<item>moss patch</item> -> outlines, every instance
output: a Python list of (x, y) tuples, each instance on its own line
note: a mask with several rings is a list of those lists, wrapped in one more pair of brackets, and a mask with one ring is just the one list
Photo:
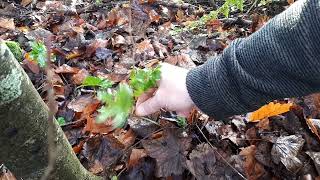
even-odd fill
[(2, 105), (10, 102), (14, 100), (19, 97), (22, 94), (21, 85), (22, 74), (21, 73), (17, 68), (13, 68), (10, 73), (5, 76), (5, 77), (0, 79), (0, 105)]

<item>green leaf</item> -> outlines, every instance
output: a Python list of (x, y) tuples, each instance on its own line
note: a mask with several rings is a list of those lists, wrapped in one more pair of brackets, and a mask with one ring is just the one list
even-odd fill
[(31, 59), (38, 63), (40, 67), (44, 68), (46, 66), (47, 56), (47, 50), (45, 45), (43, 44), (45, 43), (39, 42), (30, 42), (32, 49), (32, 50), (29, 54)]
[(118, 89), (114, 94), (110, 95), (109, 93), (99, 92), (98, 97), (102, 101), (107, 103), (107, 105), (98, 110), (100, 112), (97, 118), (97, 123), (101, 123), (106, 121), (109, 118), (113, 118), (113, 127), (116, 128), (120, 128), (124, 126), (131, 111), (133, 106), (133, 93), (131, 88), (126, 84), (119, 84), (119, 88)]
[(82, 84), (82, 86), (89, 86), (96, 87), (100, 87), (104, 89), (110, 88), (113, 84), (110, 80), (101, 78), (99, 77), (91, 76), (89, 76), (85, 78)]
[(156, 87), (158, 81), (160, 80), (161, 76), (160, 66), (157, 67), (153, 69), (146, 69), (148, 68), (142, 69), (133, 69), (130, 76), (130, 81), (129, 83), (133, 90), (135, 98), (136, 97), (138, 97), (145, 92), (151, 88)]
[(177, 122), (178, 126), (184, 128), (188, 125), (187, 122), (186, 118), (178, 116), (177, 118)]
[(59, 117), (58, 116), (57, 121), (60, 126), (62, 126), (66, 124), (64, 117)]

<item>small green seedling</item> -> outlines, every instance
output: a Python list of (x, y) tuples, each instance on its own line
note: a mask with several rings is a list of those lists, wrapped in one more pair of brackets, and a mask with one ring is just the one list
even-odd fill
[(18, 43), (14, 41), (5, 41), (5, 43), (13, 54), (16, 59), (20, 62), (23, 60), (23, 55), (22, 50), (19, 43)]
[(112, 87), (113, 83), (110, 80), (101, 78), (99, 77), (91, 76), (89, 76), (85, 78), (82, 84), (82, 86), (99, 87), (103, 89), (106, 89)]
[[(156, 87), (157, 82), (160, 78), (161, 72), (159, 67), (152, 69), (135, 69), (131, 72), (129, 84), (120, 83), (116, 91), (113, 91), (109, 88), (102, 88), (97, 92), (97, 96), (100, 101), (105, 104), (102, 108), (98, 110), (99, 114), (96, 121), (99, 123), (104, 123), (107, 119), (112, 118), (113, 120), (113, 128), (119, 128), (124, 126), (134, 106), (135, 102), (134, 103), (135, 98), (139, 96), (143, 93), (152, 88)], [(96, 85), (100, 83), (98, 79), (90, 78), (90, 83), (87, 82), (87, 84)]]
[(66, 124), (64, 117), (59, 117), (58, 116), (57, 121), (60, 126), (62, 126)]
[(188, 125), (187, 122), (186, 118), (178, 116), (177, 119), (177, 125), (180, 127), (184, 128)]
[(39, 64), (40, 67), (43, 68), (46, 66), (47, 56), (47, 50), (45, 45), (43, 44), (45, 43), (40, 42), (32, 41), (34, 42), (30, 42), (32, 50), (29, 53), (29, 57), (38, 64)]

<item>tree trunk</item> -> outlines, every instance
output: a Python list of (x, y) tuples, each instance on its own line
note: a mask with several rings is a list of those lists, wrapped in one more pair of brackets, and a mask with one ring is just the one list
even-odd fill
[[(0, 41), (0, 162), (4, 163), (15, 175), (17, 179), (32, 180), (40, 179), (46, 169), (48, 162), (48, 145), (47, 141), (48, 121), (48, 109), (24, 71), (14, 57), (6, 45)], [(99, 180), (103, 178), (95, 176), (88, 172), (81, 164), (78, 160), (59, 125), (55, 121), (55, 133), (57, 149), (57, 156), (55, 168), (49, 179), (62, 180)]]

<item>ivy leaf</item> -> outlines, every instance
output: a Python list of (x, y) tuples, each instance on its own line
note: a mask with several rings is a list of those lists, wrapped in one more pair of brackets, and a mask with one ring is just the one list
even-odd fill
[(100, 87), (104, 89), (110, 88), (113, 84), (110, 80), (101, 78), (99, 77), (91, 76), (87, 76), (84, 80), (82, 84), (82, 86), (89, 86), (96, 87)]
[(45, 43), (39, 42), (31, 42), (32, 51), (29, 54), (30, 58), (34, 61), (38, 63), (40, 67), (44, 68), (46, 66), (47, 54), (47, 50), (45, 45), (43, 44)]
[(139, 96), (151, 88), (156, 87), (158, 81), (160, 80), (161, 76), (160, 66), (157, 67), (153, 69), (146, 69), (148, 68), (142, 69), (135, 69), (131, 72), (130, 79), (130, 83), (129, 83), (132, 88), (134, 92), (134, 96), (137, 97)]
[(107, 93), (102, 93), (101, 91), (98, 98), (102, 100), (107, 103), (107, 105), (102, 107), (99, 111), (100, 113), (97, 118), (97, 123), (101, 123), (106, 121), (109, 118), (113, 118), (113, 126), (114, 128), (118, 128), (123, 127), (132, 109), (133, 105), (133, 93), (131, 88), (126, 84), (120, 84), (118, 90), (110, 97), (111, 96)]

